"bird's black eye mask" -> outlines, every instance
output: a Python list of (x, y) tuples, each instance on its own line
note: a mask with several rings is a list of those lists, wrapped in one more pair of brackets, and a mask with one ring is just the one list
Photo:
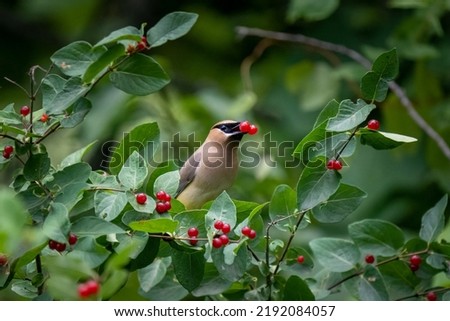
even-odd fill
[(234, 122), (230, 123), (224, 123), (216, 125), (214, 128), (217, 128), (223, 132), (227, 134), (231, 134), (236, 133), (234, 134), (240, 133), (240, 129), (239, 128), (240, 122)]

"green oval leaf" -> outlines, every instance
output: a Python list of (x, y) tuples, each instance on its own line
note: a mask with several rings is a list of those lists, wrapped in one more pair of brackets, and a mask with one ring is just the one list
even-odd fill
[(42, 153), (38, 154), (32, 154), (26, 162), (23, 170), (24, 176), (28, 181), (36, 181), (40, 180), (46, 176), (50, 169), (50, 159), (46, 153)]
[(295, 275), (291, 275), (287, 280), (284, 288), (283, 295), (283, 301), (315, 301), (314, 295), (305, 281), (301, 278)]
[(415, 142), (418, 140), (415, 138), (403, 135), (391, 133), (388, 133), (380, 131), (371, 130), (367, 128), (361, 128), (359, 131), (360, 136), (360, 140), (363, 145), (368, 145), (378, 150), (390, 149), (395, 148), (405, 143), (410, 143)]
[(326, 202), (315, 207), (312, 211), (313, 215), (319, 222), (326, 223), (336, 223), (341, 221), (358, 208), (367, 194), (358, 188), (354, 186), (344, 184), (340, 184), (338, 190), (332, 195), (329, 198)]
[(147, 292), (163, 280), (166, 274), (167, 270), (171, 263), (171, 257), (165, 257), (163, 258), (157, 258), (150, 264), (146, 267), (142, 269), (138, 270), (138, 278), (140, 286), (143, 291)]
[(111, 65), (113, 61), (125, 54), (125, 50), (123, 44), (116, 44), (116, 45), (109, 47), (106, 52), (105, 52), (95, 61), (87, 68), (83, 75), (82, 80), (86, 83), (90, 83), (93, 79), (98, 78), (101, 73), (109, 66)]
[(162, 18), (156, 25), (149, 29), (147, 33), (147, 40), (151, 47), (155, 47), (160, 46), (170, 40), (174, 40), (181, 37), (187, 33), (192, 27), (195, 23), (198, 17), (198, 14), (191, 13), (185, 12), (172, 12)]
[(69, 219), (67, 208), (63, 204), (57, 203), (52, 203), (50, 206), (50, 211), (43, 224), (43, 231), (46, 236), (50, 239), (62, 243), (67, 243), (67, 238), (69, 234), (71, 225)]
[(156, 61), (150, 57), (142, 54), (136, 54), (131, 56), (126, 60), (114, 71), (109, 76), (110, 80), (114, 86), (123, 91), (130, 94), (140, 96), (148, 95), (161, 89), (170, 82), (168, 75)]
[(398, 250), (404, 245), (404, 236), (402, 230), (395, 225), (389, 222), (376, 219), (367, 219), (353, 223), (348, 226), (350, 236), (358, 246), (362, 252), (374, 255), (387, 256), (396, 255)]
[(389, 296), (386, 287), (385, 283), (382, 276), (378, 270), (374, 267), (370, 265), (366, 265), (364, 273), (360, 279), (358, 288), (359, 294), (361, 300), (372, 301), (389, 301)]
[(122, 185), (132, 190), (136, 190), (141, 187), (146, 178), (148, 172), (147, 165), (144, 158), (135, 150), (128, 158), (122, 167), (118, 175), (118, 178)]
[(72, 224), (71, 231), (80, 237), (83, 236), (98, 236), (111, 234), (115, 234), (126, 233), (125, 231), (115, 224), (109, 222), (97, 217), (91, 216), (86, 216), (76, 221)]
[(333, 238), (322, 238), (318, 239), (314, 239), (309, 243), (315, 257), (325, 269), (335, 272), (345, 272), (354, 268), (360, 259), (360, 252), (353, 242), (341, 239)]
[(174, 170), (176, 171), (171, 171), (163, 174), (157, 177), (154, 183), (154, 187), (153, 189), (156, 194), (159, 191), (164, 191), (174, 197), (176, 194), (178, 188), (180, 177), (179, 170)]
[(116, 218), (121, 212), (125, 207), (127, 203), (127, 197), (124, 192), (106, 191), (96, 191), (94, 198), (94, 204), (96, 215), (105, 220), (110, 221)]
[(446, 194), (437, 202), (435, 206), (430, 209), (423, 215), (422, 220), (421, 228), (419, 234), (421, 239), (425, 240), (426, 242), (430, 243), (436, 239), (444, 229), (445, 221), (445, 209), (447, 205), (448, 195)]
[(144, 220), (132, 222), (128, 224), (131, 229), (138, 231), (142, 231), (150, 233), (174, 233), (178, 226), (178, 222), (171, 219), (165, 218), (157, 218), (159, 219)]
[(114, 31), (94, 45), (94, 47), (96, 47), (108, 44), (119, 41), (120, 40), (129, 40), (140, 41), (141, 39), (141, 31), (135, 27), (133, 26), (128, 26)]
[(297, 201), (296, 192), (291, 188), (287, 185), (280, 185), (276, 187), (276, 188), (272, 196), (271, 201), (269, 205), (269, 214), (272, 221), (278, 221), (278, 224), (275, 225), (276, 228), (283, 231), (293, 231), (297, 218), (291, 215), (297, 210)]
[(186, 290), (191, 291), (199, 286), (203, 278), (205, 266), (206, 262), (201, 251), (195, 252), (189, 252), (181, 251), (171, 248), (171, 252), (172, 262), (174, 267), (174, 271), (178, 281)]
[(353, 129), (354, 128), (366, 120), (371, 111), (377, 107), (373, 104), (367, 104), (364, 100), (358, 99), (356, 104), (350, 100), (346, 99), (341, 102), (339, 106), (339, 110), (337, 115), (329, 120), (326, 130), (330, 131), (334, 131), (341, 132)]

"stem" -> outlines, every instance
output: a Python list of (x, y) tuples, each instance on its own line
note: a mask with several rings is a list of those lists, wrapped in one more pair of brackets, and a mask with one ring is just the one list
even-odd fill
[[(236, 34), (242, 38), (248, 36), (256, 36), (284, 42), (291, 42), (303, 44), (312, 47), (338, 53), (348, 57), (362, 65), (367, 69), (371, 69), (371, 62), (361, 54), (358, 52), (345, 46), (329, 42), (323, 41), (300, 34), (290, 34), (265, 30), (257, 28), (251, 28), (240, 26), (236, 28)], [(389, 87), (399, 99), (409, 115), (415, 122), (431, 139), (435, 141), (439, 148), (446, 157), (450, 160), (450, 147), (446, 142), (425, 120), (417, 111), (405, 92), (397, 83), (393, 81), (389, 83)]]
[(336, 155), (335, 158), (337, 160), (338, 160), (340, 156), (343, 152), (351, 140), (355, 135), (358, 129), (358, 127), (356, 127), (352, 132), (345, 143)]
[(420, 292), (416, 292), (415, 294), (403, 297), (396, 299), (396, 301), (401, 301), (406, 300), (412, 298), (423, 296), (430, 292), (440, 293), (441, 292), (445, 292), (450, 290), (450, 287), (446, 288), (446, 287), (442, 288), (434, 289), (433, 288), (425, 290), (426, 291)]
[[(40, 254), (38, 254), (35, 258), (36, 266), (36, 270), (38, 274), (42, 274), (42, 266)], [(41, 295), (43, 292), (43, 283), (39, 285), (37, 291), (38, 289), (38, 295)]]

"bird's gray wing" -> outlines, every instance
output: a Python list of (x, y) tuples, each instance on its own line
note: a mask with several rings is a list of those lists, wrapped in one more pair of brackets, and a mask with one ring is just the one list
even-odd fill
[(181, 194), (182, 191), (194, 180), (196, 171), (200, 163), (200, 161), (196, 159), (195, 155), (197, 154), (195, 153), (190, 156), (190, 157), (184, 164), (180, 170), (180, 180), (178, 188), (176, 194), (175, 198), (176, 197)]

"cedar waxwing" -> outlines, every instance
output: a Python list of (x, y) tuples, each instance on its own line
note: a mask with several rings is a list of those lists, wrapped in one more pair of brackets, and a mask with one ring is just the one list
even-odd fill
[(238, 159), (238, 146), (244, 134), (240, 129), (241, 122), (236, 121), (226, 120), (218, 123), (213, 126), (204, 142), (184, 164), (180, 170), (180, 183), (176, 195), (178, 200), (184, 204), (187, 209), (200, 208), (206, 202), (215, 198), (221, 193), (232, 185), (236, 175), (239, 166)]

